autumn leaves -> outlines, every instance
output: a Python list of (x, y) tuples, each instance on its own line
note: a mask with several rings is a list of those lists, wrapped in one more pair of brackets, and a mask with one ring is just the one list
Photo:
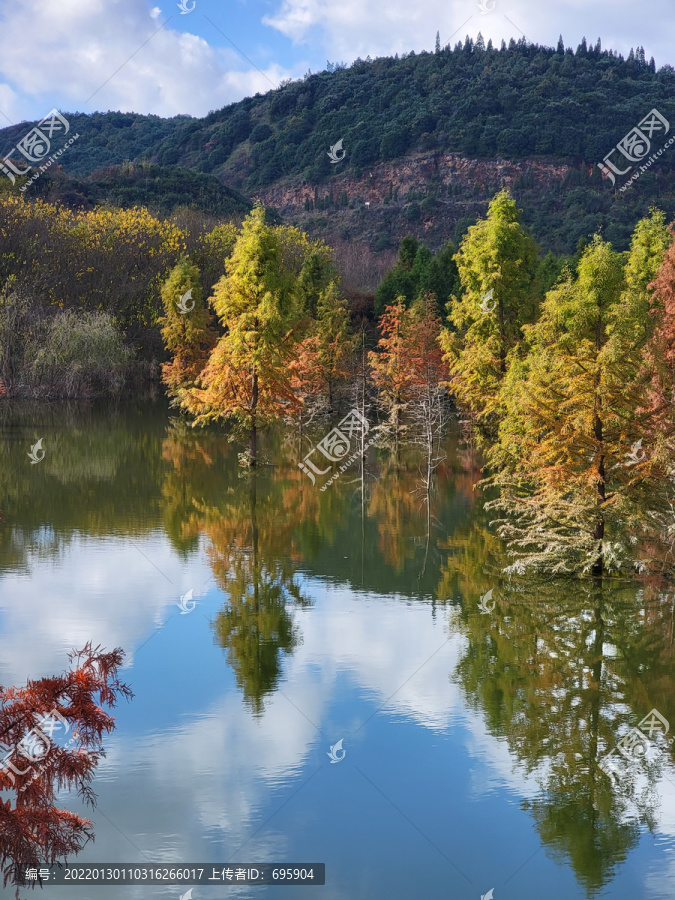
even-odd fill
[[(675, 258), (663, 214), (655, 211), (636, 226), (630, 250), (620, 254), (598, 235), (575, 260), (570, 260), (551, 289), (542, 291), (537, 247), (521, 225), (515, 201), (503, 190), (492, 200), (486, 218), (470, 228), (455, 257), (462, 288), (447, 301), (447, 325), (442, 325), (436, 294), (422, 290), (413, 301), (400, 297), (384, 306), (376, 349), (365, 355), (364, 338), (355, 339), (327, 247), (289, 226), (269, 226), (260, 207), (245, 220), (210, 302), (215, 320), (203, 302), (198, 269), (183, 260), (163, 287), (163, 336), (173, 359), (164, 366), (164, 380), (175, 401), (198, 422), (232, 420), (249, 434), (248, 463), (256, 463), (258, 428), (283, 418), (299, 417), (317, 397), (332, 411), (335, 386), (358, 376), (355, 349), (360, 346), (364, 379), (375, 389), (380, 422), (398, 442), (406, 432), (427, 448), (429, 478), (445, 421), (448, 392), (471, 418), (486, 462), (486, 483), (498, 488), (495, 525), (515, 556), (514, 570), (597, 574), (650, 567), (663, 551), (672, 486), (673, 378), (675, 367)], [(178, 299), (190, 288), (196, 307), (187, 317), (177, 310)], [(645, 450), (636, 464), (627, 464), (636, 442)], [(492, 301), (488, 306), (480, 301), (489, 291)]]
[[(673, 294), (671, 238), (662, 213), (655, 211), (636, 226), (630, 251), (620, 254), (598, 235), (586, 248), (576, 267), (567, 267), (553, 288), (541, 298), (537, 296), (534, 247), (520, 226), (514, 202), (503, 192), (491, 204), (487, 219), (471, 229), (457, 257), (464, 295), (452, 308), (451, 318), (456, 330), (444, 335), (453, 392), (472, 411), (487, 459), (487, 483), (499, 489), (499, 498), (490, 504), (498, 516), (495, 525), (515, 556), (513, 571), (535, 570), (550, 573), (601, 573), (658, 567), (662, 557), (666, 509), (672, 492), (673, 382)], [(479, 295), (490, 286), (498, 303), (491, 315), (480, 313)], [(631, 449), (639, 440), (647, 450), (637, 465), (628, 465)]]

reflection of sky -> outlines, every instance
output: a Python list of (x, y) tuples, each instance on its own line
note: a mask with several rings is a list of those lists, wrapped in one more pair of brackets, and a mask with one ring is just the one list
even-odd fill
[[(117, 708), (118, 730), (105, 742), (108, 751), (95, 780), (100, 805), (93, 815), (97, 838), (77, 859), (96, 862), (326, 862), (327, 886), (304, 889), (301, 896), (325, 898), (477, 898), (494, 886), (495, 900), (583, 898), (569, 864), (557, 864), (543, 851), (530, 814), (519, 803), (538, 795), (536, 780), (516, 770), (506, 744), (487, 734), (483, 717), (465, 706), (459, 687), (450, 680), (465, 640), (450, 631), (442, 611), (433, 619), (429, 607), (305, 579), (304, 587), (315, 606), (293, 612), (302, 641), (292, 656), (283, 656), (284, 677), (277, 692), (265, 698), (265, 713), (255, 719), (244, 704), (224, 651), (214, 644), (209, 624), (224, 601), (200, 555), (181, 563), (160, 533), (137, 543), (142, 553), (126, 539), (75, 539), (58, 560), (30, 560), (31, 577), (12, 573), (0, 579), (0, 683), (8, 685), (61, 671), (68, 650), (89, 640), (129, 652), (123, 678), (131, 684), (136, 699)], [(643, 839), (606, 891), (615, 900), (661, 900), (675, 895), (675, 864), (665, 865), (675, 843), (675, 785), (663, 779), (657, 790), (661, 801), (654, 838)], [(126, 887), (124, 897), (180, 896), (177, 887)], [(78, 900), (120, 897), (120, 888), (78, 888)], [(180, 615), (176, 600), (192, 586), (200, 603), (190, 615)], [(341, 737), (348, 755), (342, 763), (331, 766), (326, 751)], [(270, 888), (236, 888), (227, 892), (240, 897), (268, 895)], [(223, 896), (224, 888), (196, 887), (193, 898)], [(69, 797), (63, 805), (78, 811), (76, 799)]]

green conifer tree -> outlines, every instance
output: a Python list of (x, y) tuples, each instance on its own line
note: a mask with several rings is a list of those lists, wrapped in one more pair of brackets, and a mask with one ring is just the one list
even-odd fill
[(487, 217), (470, 227), (455, 257), (463, 292), (461, 297), (453, 296), (448, 315), (455, 331), (444, 329), (442, 343), (450, 369), (450, 388), (460, 403), (475, 416), (480, 436), (494, 434), (498, 420), (499, 386), (507, 371), (507, 357), (522, 337), (521, 326), (534, 321), (537, 307), (534, 288), (537, 254), (536, 244), (520, 225), (520, 211), (507, 191), (501, 191), (490, 204)]

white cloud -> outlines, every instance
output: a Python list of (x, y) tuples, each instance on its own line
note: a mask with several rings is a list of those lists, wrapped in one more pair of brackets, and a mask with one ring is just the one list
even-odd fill
[[(475, 37), (479, 30), (496, 44), (525, 33), (528, 40), (552, 46), (561, 32), (566, 44), (575, 48), (583, 36), (594, 43), (599, 35), (604, 45), (627, 55), (631, 46), (644, 45), (648, 58), (653, 54), (658, 65), (675, 62), (675, 18), (671, 14), (671, 0), (654, 0), (649, 15), (636, 18), (633, 0), (601, 0), (593, 5), (584, 0), (562, 0), (554, 5), (525, 0), (495, 0), (495, 9), (482, 16), (477, 0), (451, 0), (439, 6), (436, 0), (389, 0), (278, 0), (275, 13), (260, 1), (247, 4), (247, 40), (253, 33), (256, 49), (254, 59), (269, 59), (273, 48), (279, 52), (279, 35), (291, 42), (292, 61), (283, 65), (270, 61), (256, 68), (206, 23), (199, 5), (191, 15), (180, 15), (173, 0), (162, 9), (143, 0), (23, 0), (19, 3), (0, 0), (0, 126), (22, 120), (39, 118), (52, 106), (71, 111), (120, 110), (169, 116), (179, 114), (202, 115), (257, 92), (264, 93), (284, 79), (300, 76), (309, 67), (324, 66), (326, 58), (337, 61), (432, 49), (437, 29), (443, 43), (455, 43), (468, 33)], [(256, 2), (261, 18), (255, 20)]]
[(127, 651), (126, 665), (133, 663), (133, 650), (172, 615), (179, 614), (175, 602), (192, 586), (195, 590), (195, 599), (199, 599), (211, 574), (209, 568), (198, 559), (186, 565), (179, 560), (164, 538), (151, 537), (138, 543), (144, 555), (128, 543), (110, 539), (94, 540), (75, 535), (69, 546), (63, 548), (55, 561), (47, 562), (40, 558), (40, 548), (29, 552), (27, 567), (31, 577), (16, 573), (7, 573), (2, 578), (0, 649), (0, 684), (23, 684), (28, 677), (36, 678), (59, 674), (67, 665), (67, 652), (88, 642), (103, 645), (108, 651), (120, 646)]
[[(31, 109), (40, 96), (58, 92), (58, 108), (89, 111), (114, 109), (169, 116), (180, 114), (203, 115), (247, 95), (266, 91), (292, 73), (271, 62), (263, 72), (254, 69), (233, 50), (213, 48), (203, 37), (163, 25), (170, 17), (156, 7), (149, 10), (144, 0), (113, 0), (105, 3), (80, 0), (52, 3), (41, 0), (24, 0), (19, 4), (5, 4), (0, 32), (0, 75), (26, 98), (32, 98)], [(24, 113), (23, 118), (31, 118), (40, 113)], [(181, 20), (182, 28), (190, 25)]]
[(16, 123), (21, 120), (20, 111), (20, 99), (15, 91), (7, 84), (0, 83), (0, 129)]

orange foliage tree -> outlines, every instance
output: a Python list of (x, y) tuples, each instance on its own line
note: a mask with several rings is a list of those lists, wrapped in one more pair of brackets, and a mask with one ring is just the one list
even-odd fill
[(331, 282), (318, 298), (316, 317), (310, 325), (310, 332), (297, 346), (296, 357), (291, 364), (295, 383), (305, 405), (309, 399), (320, 397), (326, 400), (329, 413), (334, 411), (335, 387), (350, 375), (349, 363), (355, 349), (355, 339), (350, 328), (350, 318), (347, 301), (339, 297), (337, 283)]
[(379, 402), (387, 414), (397, 448), (404, 425), (404, 419), (414, 406), (431, 401), (432, 394), (436, 399), (443, 390), (440, 385), (446, 375), (439, 339), (441, 328), (435, 297), (431, 294), (424, 294), (407, 310), (403, 296), (399, 297), (394, 304), (388, 305), (380, 321), (381, 338), (378, 343), (378, 351), (369, 354), (372, 377), (379, 394)]

